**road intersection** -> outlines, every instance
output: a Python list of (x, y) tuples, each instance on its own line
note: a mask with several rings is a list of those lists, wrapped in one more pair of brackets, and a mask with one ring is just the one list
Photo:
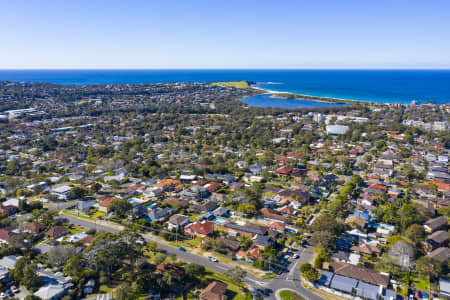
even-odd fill
[[(300, 248), (298, 253), (300, 258), (295, 260), (288, 268), (288, 272), (285, 272), (275, 278), (267, 279), (259, 278), (248, 272), (243, 281), (255, 289), (270, 289), (275, 292), (266, 298), (271, 299), (276, 299), (276, 295), (279, 290), (288, 289), (294, 291), (308, 300), (323, 300), (323, 298), (303, 287), (300, 278), (300, 274), (299, 267), (302, 263), (310, 261), (312, 254), (312, 247)], [(170, 254), (176, 254), (179, 259), (191, 263), (195, 263), (222, 274), (228, 270), (231, 266), (218, 262), (212, 262), (206, 257), (188, 252), (184, 252), (175, 247), (169, 245), (157, 240), (152, 234), (148, 233), (143, 235), (147, 241), (157, 242), (157, 248), (163, 250)], [(103, 221), (97, 221), (80, 218), (73, 216), (60, 213), (59, 216), (68, 219), (70, 223), (78, 225), (86, 228), (95, 229), (100, 231), (113, 232), (119, 232), (123, 230), (123, 226), (118, 225)]]

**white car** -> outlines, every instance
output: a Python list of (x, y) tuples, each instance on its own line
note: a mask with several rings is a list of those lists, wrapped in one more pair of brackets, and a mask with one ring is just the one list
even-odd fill
[(294, 259), (297, 259), (301, 257), (297, 254), (294, 254), (293, 258), (294, 256)]
[(20, 291), (16, 286), (12, 286), (11, 289), (11, 291), (15, 294), (19, 293)]
[(209, 256), (208, 259), (213, 262), (218, 262), (218, 261), (215, 257), (211, 256)]
[(3, 292), (1, 293), (0, 294), (0, 299), (6, 299), (7, 297), (7, 295)]

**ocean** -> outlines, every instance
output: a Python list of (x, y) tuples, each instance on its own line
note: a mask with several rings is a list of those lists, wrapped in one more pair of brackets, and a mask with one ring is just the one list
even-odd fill
[(178, 82), (205, 82), (246, 80), (255, 82), (256, 86), (270, 90), (316, 96), (374, 102), (410, 104), (413, 99), (420, 103), (450, 103), (450, 70), (0, 70), (0, 80), (27, 82), (44, 82), (68, 85), (79, 85), (141, 83)]

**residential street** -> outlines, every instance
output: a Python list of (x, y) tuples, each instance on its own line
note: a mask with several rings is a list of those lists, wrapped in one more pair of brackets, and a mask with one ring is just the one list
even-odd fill
[[(317, 300), (322, 300), (324, 299), (303, 287), (300, 280), (300, 274), (299, 267), (302, 263), (307, 262), (311, 259), (312, 253), (312, 247), (306, 248), (302, 248), (296, 253), (300, 255), (300, 258), (292, 262), (288, 267), (288, 271), (272, 279), (262, 279), (248, 273), (244, 281), (248, 284), (256, 289), (261, 288), (270, 289), (274, 291), (267, 299), (276, 299), (275, 295), (278, 290), (287, 289), (291, 289), (306, 299)], [(158, 248), (166, 251), (170, 254), (176, 254), (178, 258), (184, 261), (198, 264), (219, 273), (224, 273), (231, 267), (219, 262), (211, 262), (208, 258), (187, 252), (183, 252), (172, 246), (162, 243), (158, 241), (157, 246)], [(121, 225), (113, 225), (103, 221), (93, 221), (59, 213), (60, 217), (68, 218), (69, 222), (87, 228), (94, 228), (100, 231), (115, 232), (121, 231)], [(157, 242), (151, 234), (144, 234), (144, 238), (148, 241), (152, 241)]]

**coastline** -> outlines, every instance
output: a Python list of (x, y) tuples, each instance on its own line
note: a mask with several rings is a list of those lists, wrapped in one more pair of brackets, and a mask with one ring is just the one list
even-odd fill
[(291, 100), (295, 100), (300, 101), (304, 100), (309, 101), (313, 101), (325, 103), (335, 103), (355, 105), (356, 104), (386, 104), (386, 103), (366, 101), (351, 99), (333, 98), (325, 97), (312, 96), (312, 95), (297, 94), (289, 92), (270, 90), (265, 89), (260, 87), (258, 87), (252, 84), (253, 85), (249, 85), (250, 88), (258, 90), (263, 92), (263, 94), (270, 94), (274, 97), (278, 97)]

